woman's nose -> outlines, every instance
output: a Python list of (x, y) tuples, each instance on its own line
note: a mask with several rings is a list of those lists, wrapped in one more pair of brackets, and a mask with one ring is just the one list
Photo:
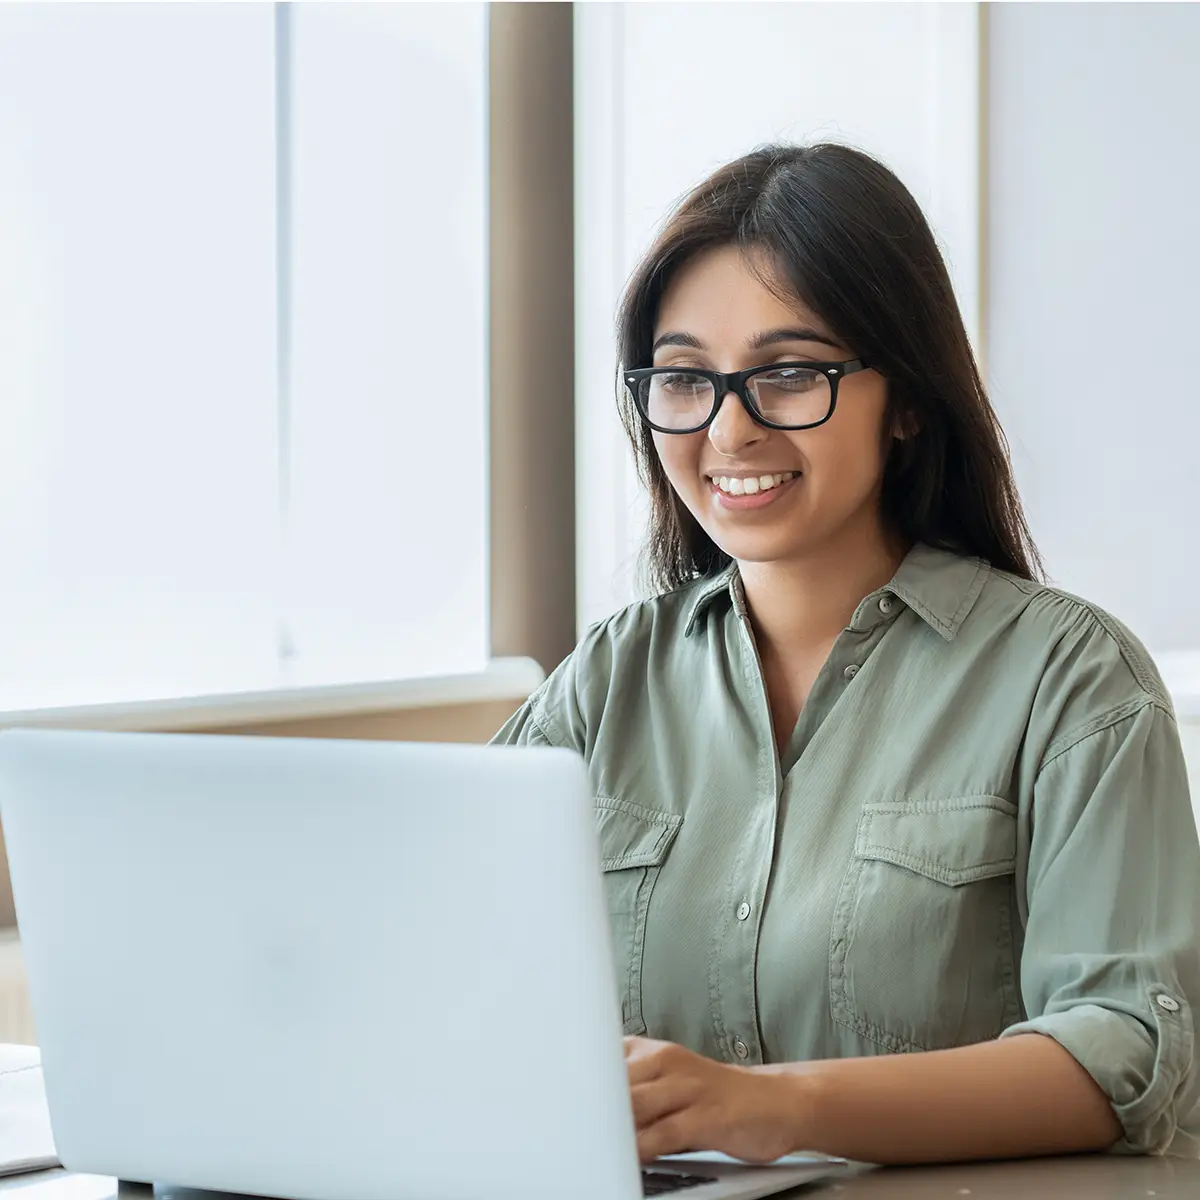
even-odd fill
[(723, 398), (714, 419), (708, 429), (709, 441), (719, 454), (728, 457), (736, 457), (745, 447), (765, 438), (769, 430), (754, 421), (736, 393), (728, 392)]

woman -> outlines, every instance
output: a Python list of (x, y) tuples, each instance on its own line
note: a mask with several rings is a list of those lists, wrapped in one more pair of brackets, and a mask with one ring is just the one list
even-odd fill
[(913, 197), (884, 166), (852, 148), (768, 147), (734, 162), (697, 187), (675, 212), (629, 283), (620, 319), (624, 420), (653, 503), (648, 557), (660, 594), (598, 624), (496, 738), (498, 742), (567, 746), (584, 754), (593, 783), (622, 1000), (632, 1101), (642, 1156), (711, 1148), (757, 1162), (802, 1148), (888, 1164), (1102, 1150), (1196, 1154), (1200, 1144), (1192, 1003), (1200, 996), (1198, 843), (1169, 697), (1143, 647), (1111, 616), (1043, 584), (1000, 431), (978, 374), (943, 261)]

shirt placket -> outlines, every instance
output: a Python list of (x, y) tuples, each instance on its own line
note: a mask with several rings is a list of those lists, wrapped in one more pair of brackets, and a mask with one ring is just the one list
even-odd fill
[(723, 911), (717, 923), (711, 983), (715, 1032), (728, 1061), (750, 1065), (763, 1062), (758, 1020), (755, 980), (760, 921), (770, 874), (781, 780), (761, 666), (744, 604), (735, 592), (735, 610), (748, 704), (752, 707), (759, 736), (753, 785), (744, 795), (742, 835), (722, 903)]
[(891, 593), (883, 592), (869, 597), (861, 603), (851, 623), (837, 638), (816, 680), (786, 747), (780, 747), (781, 773), (786, 779), (839, 699), (856, 678), (898, 614), (901, 604)]
[(889, 592), (868, 598), (860, 605), (850, 626), (838, 637), (784, 753), (777, 753), (764, 674), (744, 602), (735, 592), (734, 615), (739, 624), (750, 703), (754, 706), (759, 730), (759, 748), (752, 796), (747, 796), (744, 833), (725, 895), (723, 919), (718, 921), (710, 978), (715, 1032), (729, 1062), (751, 1065), (763, 1063), (763, 1051), (757, 1009), (756, 972), (761, 924), (774, 859), (779, 805), (787, 772), (798, 759), (842, 693), (850, 686), (897, 614), (899, 603)]

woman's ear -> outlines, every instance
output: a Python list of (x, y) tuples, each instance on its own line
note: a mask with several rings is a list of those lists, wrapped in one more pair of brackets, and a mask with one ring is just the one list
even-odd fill
[(920, 423), (915, 413), (910, 409), (903, 409), (896, 412), (892, 417), (890, 435), (893, 440), (902, 441), (909, 441), (920, 432)]

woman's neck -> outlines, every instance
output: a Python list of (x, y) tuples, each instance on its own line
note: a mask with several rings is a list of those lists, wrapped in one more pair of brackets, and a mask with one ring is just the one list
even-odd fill
[(783, 662), (810, 657), (817, 648), (828, 648), (847, 625), (864, 597), (890, 581), (909, 548), (896, 545), (880, 527), (867, 531), (859, 530), (806, 553), (802, 558), (777, 562), (740, 562), (739, 567), (749, 612), (760, 652)]

